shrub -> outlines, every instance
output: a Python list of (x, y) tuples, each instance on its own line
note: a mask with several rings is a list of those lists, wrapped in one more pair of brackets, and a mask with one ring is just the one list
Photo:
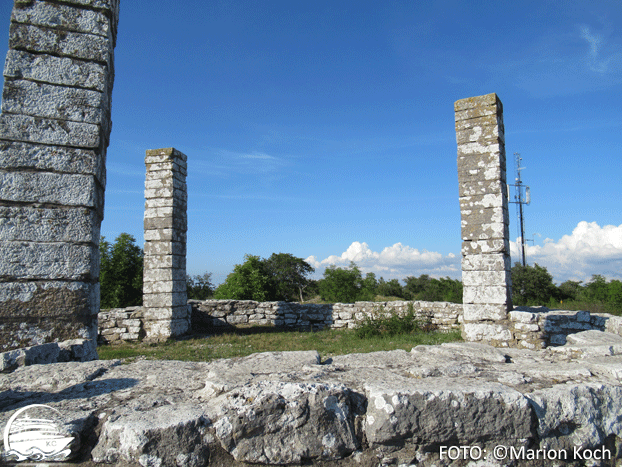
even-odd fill
[(384, 336), (389, 337), (397, 335), (408, 334), (428, 328), (427, 324), (422, 323), (415, 317), (413, 305), (409, 304), (405, 315), (401, 316), (392, 309), (389, 313), (382, 307), (376, 309), (369, 315), (359, 322), (355, 332), (356, 336), (362, 339), (378, 336)]

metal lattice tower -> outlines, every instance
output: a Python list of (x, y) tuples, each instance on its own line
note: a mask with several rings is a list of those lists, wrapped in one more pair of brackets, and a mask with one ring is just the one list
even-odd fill
[(521, 161), (522, 159), (519, 153), (514, 153), (515, 158), (516, 180), (515, 178), (516, 183), (512, 185), (515, 189), (514, 201), (510, 201), (508, 202), (516, 204), (517, 208), (518, 226), (521, 244), (519, 250), (519, 259), (522, 263), (526, 267), (525, 246), (526, 241), (525, 237), (523, 205), (530, 205), (530, 188), (522, 184), (521, 175), (521, 171), (526, 167), (521, 167)]

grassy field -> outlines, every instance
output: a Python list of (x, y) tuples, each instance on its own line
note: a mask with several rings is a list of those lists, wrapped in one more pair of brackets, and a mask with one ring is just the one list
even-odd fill
[(357, 337), (353, 330), (327, 330), (308, 332), (290, 331), (267, 327), (251, 327), (227, 333), (177, 340), (171, 340), (158, 344), (130, 343), (98, 346), (99, 359), (126, 359), (130, 361), (135, 358), (142, 357), (150, 359), (196, 361), (204, 362), (222, 358), (243, 357), (257, 352), (276, 351), (317, 350), (320, 354), (323, 361), (332, 356), (353, 353), (365, 353), (374, 351), (402, 349), (409, 351), (415, 346), (423, 344), (437, 344), (462, 340), (459, 332), (444, 333), (436, 331), (428, 332), (416, 331), (412, 333), (388, 337), (381, 336), (362, 338)]

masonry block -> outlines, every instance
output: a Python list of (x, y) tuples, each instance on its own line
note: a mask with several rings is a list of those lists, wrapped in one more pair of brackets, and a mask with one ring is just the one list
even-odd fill
[(503, 346), (508, 344), (512, 337), (506, 323), (508, 311), (512, 309), (511, 296), (511, 267), (509, 253), (509, 221), (506, 176), (505, 133), (502, 111), (503, 107), (495, 93), (456, 101), (454, 105), (461, 218), (464, 316), (463, 335), (467, 340), (480, 341)]
[(9, 49), (5, 63), (0, 122), (0, 256), (4, 259), (0, 264), (0, 341), (6, 350), (26, 345), (81, 338), (96, 339), (99, 304), (99, 241), (104, 199), (106, 151), (110, 132), (110, 106), (114, 75), (113, 60), (119, 9), (117, 0), (66, 0), (59, 2), (36, 0), (15, 0), (9, 33)]
[(189, 328), (189, 318), (186, 295), (186, 269), (187, 193), (185, 179), (187, 172), (187, 156), (173, 148), (146, 151), (145, 205), (144, 222), (145, 234), (143, 286), (143, 304), (145, 308), (145, 316), (148, 321), (145, 326), (147, 340), (160, 340), (187, 332)]

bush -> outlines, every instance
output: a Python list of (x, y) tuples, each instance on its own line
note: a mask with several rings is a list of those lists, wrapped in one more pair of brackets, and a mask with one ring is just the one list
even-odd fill
[(400, 316), (394, 311), (388, 312), (382, 307), (375, 309), (371, 316), (366, 316), (363, 320), (359, 322), (355, 332), (356, 336), (362, 339), (378, 336), (384, 336), (389, 337), (397, 335), (408, 334), (421, 330), (425, 326), (416, 319), (414, 312), (413, 305), (409, 304), (406, 315)]

